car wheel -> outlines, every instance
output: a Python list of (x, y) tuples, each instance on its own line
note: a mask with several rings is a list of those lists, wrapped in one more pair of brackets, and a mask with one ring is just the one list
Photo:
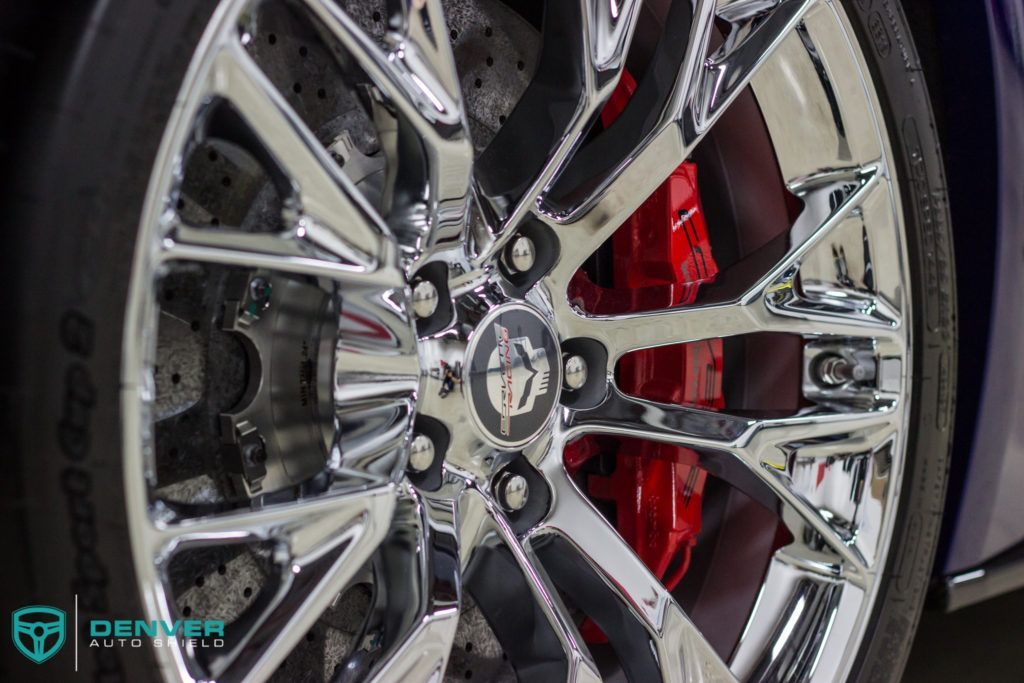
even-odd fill
[[(76, 670), (111, 679), (224, 680), (896, 680), (902, 671), (929, 579), (943, 505), (955, 387), (955, 293), (944, 179), (927, 91), (900, 7), (881, 1), (535, 3), (347, 0), (134, 2), (110, 0), (74, 21), (75, 38), (48, 58), (48, 77), (17, 140), (19, 177), (12, 198), (17, 364), (7, 372), (13, 430), (4, 538), (22, 557), (4, 585), (10, 607), (39, 602), (74, 611), (75, 645), (39, 667), (8, 652), (5, 668), (24, 677)], [(222, 624), (222, 637), (108, 642), (90, 620)]]

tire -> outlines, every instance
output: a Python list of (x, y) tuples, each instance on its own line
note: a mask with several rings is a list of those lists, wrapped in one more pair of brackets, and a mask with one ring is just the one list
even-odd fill
[[(6, 173), (15, 179), (3, 200), (11, 214), (7, 254), (9, 337), (14, 348), (3, 376), (7, 471), (3, 479), (3, 541), (13, 556), (0, 571), (5, 611), (33, 603), (69, 606), (77, 594), (79, 619), (137, 619), (144, 612), (137, 592), (125, 512), (119, 407), (122, 334), (128, 284), (140, 213), (158, 147), (189, 61), (217, 3), (210, 1), (112, 0), (66, 17), (62, 29), (68, 40), (47, 40), (31, 98), (16, 131)], [(885, 580), (851, 678), (868, 681), (898, 681), (907, 658), (928, 585), (943, 512), (956, 388), (956, 303), (951, 234), (944, 174), (931, 104), (901, 7), (891, 0), (845, 0), (844, 4), (867, 60), (886, 117), (901, 187), (915, 306), (912, 414), (904, 483)], [(79, 674), (99, 680), (157, 680), (152, 655), (145, 649), (89, 650), (80, 646)], [(74, 650), (67, 646), (45, 667), (37, 667), (5, 646), (0, 678), (7, 680), (49, 680), (71, 676)]]
[(845, 3), (879, 92), (897, 161), (913, 276), (915, 315), (914, 393), (905, 480), (891, 554), (870, 633), (872, 637), (859, 654), (854, 670), (857, 681), (899, 681), (910, 651), (930, 580), (943, 517), (953, 431), (953, 414), (956, 399), (957, 355), (956, 279), (951, 223), (939, 136), (923, 72), (902, 7), (892, 0), (861, 0)]
[[(4, 486), (18, 485), (5, 499), (3, 541), (16, 550), (21, 561), (5, 564), (4, 573), (20, 569), (21, 574), (4, 581), (4, 610), (37, 603), (62, 606), (70, 614), (77, 593), (80, 619), (133, 619), (141, 613), (126, 524), (120, 449), (119, 372), (124, 305), (141, 203), (163, 129), (191, 54), (213, 11), (213, 2), (162, 3), (146, 1), (96, 5), (96, 12), (77, 14), (78, 23), (65, 26), (74, 47), (56, 57), (41, 51), (43, 83), (19, 133), (19, 187), (5, 202), (36, 237), (20, 241), (16, 255), (18, 329), (12, 387), (7, 393), (15, 445), (8, 458), (19, 471)], [(97, 657), (81, 656), (78, 673), (99, 680), (149, 680), (155, 676), (150, 653), (129, 649), (93, 650)], [(72, 675), (74, 650), (67, 646), (45, 666), (38, 667), (5, 646), (2, 677), (8, 680), (51, 680)]]

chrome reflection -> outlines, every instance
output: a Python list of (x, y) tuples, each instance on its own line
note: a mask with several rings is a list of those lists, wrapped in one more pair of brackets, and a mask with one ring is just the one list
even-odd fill
[[(878, 103), (840, 7), (810, 0), (695, 1), (688, 42), (659, 88), (656, 111), (629, 150), (569, 201), (552, 195), (621, 74), (640, 14), (640, 1), (589, 2), (559, 8), (580, 20), (569, 46), (581, 65), (544, 159), (527, 173), (514, 194), (488, 191), (477, 176), (466, 114), (440, 0), (393, 1), (382, 46), (332, 0), (296, 1), (338, 55), (370, 78), (365, 95), (382, 146), (384, 177), (380, 200), (371, 202), (247, 53), (254, 2), (230, 0), (220, 5), (196, 53), (155, 166), (140, 230), (124, 334), (123, 387), (125, 478), (136, 572), (147, 617), (174, 619), (167, 567), (178, 553), (210, 546), (258, 542), (270, 546), (273, 586), (249, 617), (234, 627), (229, 648), (215, 657), (173, 646), (156, 653), (165, 678), (262, 678), (274, 671), (340, 592), (370, 571), (383, 587), (373, 617), (388, 625), (359, 671), (375, 680), (437, 679), (445, 670), (466, 586), (481, 562), (501, 569), (545, 637), (535, 650), (515, 653), (569, 681), (596, 681), (601, 674), (543, 554), (552, 542), (608, 595), (630, 636), (643, 645), (652, 676), (671, 681), (725, 681), (750, 678), (842, 679), (866, 627), (888, 546), (903, 467), (904, 425), (911, 368), (910, 307), (897, 192)], [(318, 453), (296, 473), (268, 466), (263, 488), (221, 509), (170, 505), (153, 497), (153, 364), (159, 307), (152, 292), (162, 270), (189, 261), (244, 268), (275, 279), (275, 288), (315, 291), (328, 345), (316, 344), (317, 399), (330, 407), (316, 434)], [(697, 306), (615, 316), (589, 315), (572, 306), (565, 295), (570, 277), (694, 148), (733, 100), (750, 85), (763, 109), (787, 187), (803, 205), (785, 243), (753, 255), (743, 282), (722, 282), (710, 301)], [(607, 434), (679, 444), (700, 452), (701, 465), (778, 513), (794, 540), (773, 555), (760, 596), (734, 653), (717, 652), (670, 594), (567, 476), (560, 451), (569, 440), (587, 434)], [(604, 347), (608, 360), (588, 369), (600, 392), (582, 409), (563, 402), (520, 450), (494, 448), (466, 409), (462, 375), (468, 350), (493, 310), (524, 299), (563, 341), (578, 337)], [(757, 417), (666, 405), (625, 396), (615, 384), (615, 362), (633, 350), (755, 332), (788, 333), (805, 339), (803, 395), (810, 405), (789, 416)], [(187, 225), (175, 207), (183, 155), (204, 134), (210, 110), (227, 104), (264, 148), (283, 197), (279, 227), (259, 233)], [(539, 221), (557, 240), (557, 256), (536, 286), (514, 287), (500, 269), (501, 252), (524, 220)], [(438, 486), (417, 488), (408, 482), (405, 459), (416, 422), (428, 417), (448, 437)], [(410, 309), (410, 276), (437, 263), (445, 267), (452, 317), (426, 332)], [(513, 464), (535, 476), (522, 509), (501, 509), (493, 484)], [(715, 21), (731, 27), (722, 45), (709, 49)], [(302, 336), (299, 322), (278, 327), (280, 337)], [(244, 437), (251, 415), (239, 413), (232, 424)], [(821, 377), (818, 365), (827, 353), (840, 359)], [(364, 176), (367, 162), (356, 160), (353, 173)]]

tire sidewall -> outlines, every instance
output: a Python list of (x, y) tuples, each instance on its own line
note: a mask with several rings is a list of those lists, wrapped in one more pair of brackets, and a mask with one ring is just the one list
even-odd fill
[(889, 554), (863, 642), (851, 670), (850, 680), (881, 682), (901, 679), (930, 581), (943, 513), (952, 437), (956, 368), (956, 299), (951, 224), (946, 198), (946, 183), (934, 115), (920, 62), (901, 4), (893, 0), (842, 0), (872, 77), (885, 118), (903, 210), (913, 308), (912, 342), (913, 364), (912, 401), (901, 491)]
[(187, 67), (217, 3), (210, 0), (113, 0), (96, 5), (75, 33), (74, 45), (47, 63), (42, 72), (55, 81), (42, 87), (31, 104), (32, 124), (18, 145), (23, 175), (14, 205), (19, 232), (17, 292), (22, 292), (17, 339), (19, 360), (12, 394), (14, 459), (20, 484), (14, 509), (4, 518), (3, 537), (14, 541), (23, 569), (4, 587), (5, 609), (31, 604), (51, 605), (66, 610), (69, 633), (60, 654), (38, 666), (6, 647), (2, 671), (8, 680), (62, 680), (74, 676), (74, 604), (77, 595), (78, 674), (102, 681), (158, 679), (151, 647), (90, 648), (86, 623), (91, 619), (144, 619), (132, 562), (125, 504), (120, 411), (121, 350), (127, 288), (143, 202), (159, 145)]

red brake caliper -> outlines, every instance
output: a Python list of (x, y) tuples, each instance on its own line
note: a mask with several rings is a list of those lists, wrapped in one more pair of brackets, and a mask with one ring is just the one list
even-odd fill
[[(701, 527), (701, 503), (706, 474), (699, 466), (696, 452), (677, 446), (625, 438), (609, 439), (584, 438), (570, 445), (564, 454), (567, 469), (575, 475), (584, 463), (600, 453), (615, 452), (615, 468), (609, 476), (589, 474), (583, 482), (592, 498), (614, 504), (616, 528), (669, 591), (676, 587), (688, 569), (691, 551)], [(695, 300), (699, 286), (714, 279), (718, 271), (711, 251), (697, 187), (696, 164), (684, 161), (613, 235), (613, 289), (630, 293), (631, 310), (688, 305)], [(655, 401), (715, 409), (722, 408), (722, 340), (711, 340), (638, 351), (621, 358), (617, 371), (617, 384), (624, 393)], [(602, 113), (602, 123), (607, 127), (622, 112), (637, 86), (633, 78), (626, 72)], [(592, 286), (574, 288), (585, 309), (602, 314), (602, 295)], [(583, 636), (590, 642), (604, 642), (606, 636), (589, 620), (583, 624)]]

